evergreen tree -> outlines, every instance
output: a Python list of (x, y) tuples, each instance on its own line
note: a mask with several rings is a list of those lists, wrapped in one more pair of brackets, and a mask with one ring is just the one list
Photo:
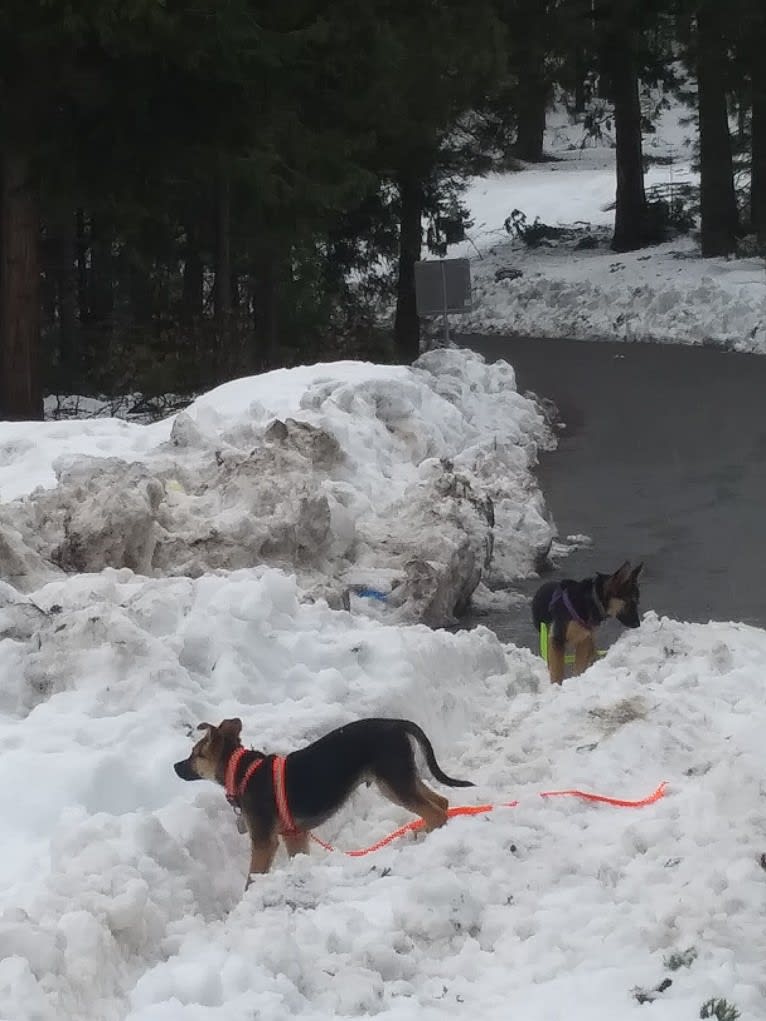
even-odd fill
[(751, 2), (743, 20), (747, 42), (745, 50), (747, 68), (749, 72), (752, 94), (751, 129), (751, 226), (756, 235), (760, 249), (766, 253), (766, 59), (766, 10), (760, 2), (756, 3)]
[(599, 66), (603, 79), (604, 91), (613, 104), (616, 141), (616, 189), (615, 222), (612, 246), (616, 251), (627, 251), (641, 247), (651, 239), (648, 229), (648, 214), (644, 184), (641, 110), (639, 96), (639, 83), (641, 35), (647, 24), (648, 7), (637, 0), (606, 0), (594, 8), (594, 18), (598, 27)]
[(480, 107), (504, 67), (505, 43), (503, 28), (497, 17), (491, 0), (479, 0), (470, 6), (459, 0), (388, 0), (377, 7), (378, 28), (387, 58), (388, 73), (381, 83), (380, 98), (386, 100), (374, 122), (377, 138), (375, 157), (386, 179), (394, 183), (398, 193), (400, 232), (394, 338), (397, 357), (407, 363), (419, 355), (419, 324), (415, 304), (414, 266), (422, 250), (422, 222), (427, 197), (446, 168), (456, 164), (456, 151), (462, 151), (460, 119)]

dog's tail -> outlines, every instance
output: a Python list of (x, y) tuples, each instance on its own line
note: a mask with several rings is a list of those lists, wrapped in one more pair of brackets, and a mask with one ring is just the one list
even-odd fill
[(474, 783), (470, 781), (454, 779), (445, 774), (437, 762), (432, 744), (422, 728), (410, 721), (402, 721), (405, 731), (416, 739), (422, 750), (429, 769), (433, 776), (444, 785), (452, 787), (474, 787)]

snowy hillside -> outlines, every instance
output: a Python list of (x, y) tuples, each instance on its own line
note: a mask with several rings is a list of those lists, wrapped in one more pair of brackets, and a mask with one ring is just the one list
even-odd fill
[[(453, 328), (459, 331), (535, 336), (719, 345), (739, 351), (766, 352), (766, 268), (762, 259), (700, 259), (697, 242), (688, 237), (631, 253), (617, 255), (609, 249), (615, 193), (614, 140), (607, 128), (599, 139), (590, 138), (560, 110), (549, 118), (545, 149), (554, 161), (526, 167), (519, 172), (474, 179), (464, 199), (474, 222), (467, 242), (451, 246), (448, 255), (470, 257), (474, 287), (474, 311), (453, 319)], [(673, 103), (659, 117), (655, 134), (644, 137), (644, 154), (655, 160), (646, 173), (646, 186), (673, 189), (698, 180), (691, 168), (695, 124), (688, 124), (688, 110)], [(531, 226), (538, 217), (544, 225), (576, 227), (573, 236), (546, 240), (532, 249), (506, 231), (504, 222), (518, 208)]]

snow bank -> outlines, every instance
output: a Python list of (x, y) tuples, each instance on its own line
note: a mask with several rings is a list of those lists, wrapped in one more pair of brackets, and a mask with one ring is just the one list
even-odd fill
[(441, 351), (427, 354), (412, 368), (347, 362), (282, 370), (229, 383), (207, 394), (172, 419), (146, 426), (114, 421), (88, 423), (78, 450), (78, 422), (5, 427), (0, 430), (0, 493), (17, 498), (0, 507), (0, 574), (27, 591), (60, 572), (89, 572), (124, 567), (146, 575), (201, 574), (265, 564), (296, 571), (306, 592), (340, 607), (349, 590), (365, 584), (387, 594), (390, 618), (441, 624), (463, 611), (481, 578), (496, 585), (528, 573), (551, 540), (552, 528), (532, 473), (539, 447), (553, 441), (539, 407), (517, 392), (513, 370), (505, 362), (488, 365), (470, 352)]
[[(142, 580), (125, 571), (63, 579), (35, 594), (37, 609), (5, 592), (2, 625), (15, 635), (0, 642), (4, 702), (0, 719), (3, 883), (0, 895), (0, 1016), (20, 1021), (190, 1021), (378, 1016), (398, 1021), (451, 1016), (576, 1021), (635, 1017), (696, 1017), (704, 1000), (721, 995), (740, 1008), (742, 1021), (761, 1018), (766, 884), (757, 858), (766, 847), (762, 784), (765, 632), (736, 624), (685, 625), (648, 615), (640, 631), (627, 633), (587, 675), (555, 690), (546, 682), (542, 663), (525, 651), (502, 647), (486, 629), (454, 635), (421, 627), (398, 628), (301, 602), (295, 580), (266, 568), (219, 577)], [(479, 784), (464, 801), (520, 800), (520, 806), (485, 819), (458, 819), (425, 838), (404, 839), (368, 858), (349, 859), (319, 851), (290, 863), (283, 857), (242, 896), (248, 850), (219, 788), (177, 781), (171, 767), (190, 747), (189, 726), (235, 713), (243, 718), (245, 740), (284, 753), (350, 718), (375, 713), (410, 716), (426, 726), (444, 767)], [(321, 834), (341, 847), (362, 847), (406, 819), (406, 813), (363, 788)], [(635, 799), (666, 779), (667, 798), (643, 811), (539, 799), (539, 790), (575, 786)], [(634, 999), (635, 988), (652, 989), (667, 975), (673, 984), (647, 1008)]]
[[(473, 264), (474, 310), (454, 321), (455, 328), (465, 332), (493, 333), (592, 340), (616, 340), (695, 344), (714, 344), (736, 351), (766, 353), (766, 275), (763, 262), (755, 259), (699, 259), (695, 242), (687, 238), (635, 252), (615, 255), (603, 240), (595, 250), (577, 251), (575, 240), (529, 250), (518, 241), (499, 244)], [(519, 270), (522, 275), (510, 280), (508, 270)]]

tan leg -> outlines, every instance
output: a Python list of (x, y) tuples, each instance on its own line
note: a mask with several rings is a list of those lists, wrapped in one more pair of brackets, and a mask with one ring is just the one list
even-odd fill
[(434, 800), (434, 792), (429, 789), (422, 780), (417, 779), (417, 800), (415, 804), (406, 806), (423, 818), (426, 831), (430, 831), (445, 824), (448, 818), (447, 813), (447, 801), (437, 794), (438, 801)]
[(446, 811), (449, 806), (449, 800), (431, 789), (425, 782), (421, 780), (420, 783), (428, 799), (437, 805), (437, 807)]
[(560, 685), (563, 681), (565, 674), (565, 648), (562, 644), (561, 646), (549, 640), (548, 649), (548, 664), (549, 674), (551, 682)]
[(587, 634), (575, 647), (575, 675), (580, 675), (596, 661), (596, 651), (594, 639), (592, 634)]
[(415, 778), (415, 791), (412, 796), (404, 797), (397, 796), (387, 783), (378, 780), (378, 786), (382, 794), (394, 804), (402, 806), (422, 818), (424, 822), (425, 831), (430, 831), (443, 825), (448, 819), (446, 810), (432, 801), (427, 792), (428, 790), (420, 779)]
[(291, 858), (298, 854), (309, 854), (309, 841), (308, 834), (304, 833), (297, 833), (299, 834), (282, 835), (282, 839), (288, 854)]
[(246, 890), (252, 881), (252, 876), (256, 874), (263, 874), (268, 873), (273, 862), (278, 846), (278, 840), (276, 834), (262, 841), (251, 840), (251, 852), (250, 867), (248, 877), (246, 884)]

